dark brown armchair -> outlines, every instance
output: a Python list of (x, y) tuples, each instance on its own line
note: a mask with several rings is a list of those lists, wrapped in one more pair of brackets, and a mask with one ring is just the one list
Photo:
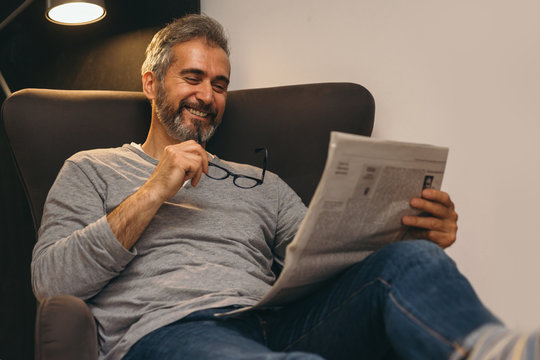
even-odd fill
[[(374, 118), (374, 99), (363, 86), (349, 83), (324, 83), (230, 91), (223, 122), (208, 146), (209, 151), (217, 154), (223, 159), (249, 163), (253, 148), (264, 146), (269, 150), (268, 169), (277, 173), (300, 195), (304, 202), (308, 205), (324, 167), (331, 130), (367, 135), (371, 134)], [(64, 160), (77, 151), (100, 147), (115, 147), (131, 141), (144, 143), (150, 120), (150, 105), (142, 93), (111, 91), (76, 91), (27, 89), (16, 92), (4, 102), (2, 113), (3, 124), (18, 172), (26, 194), (33, 220), (34, 230), (39, 228), (45, 198)], [(38, 307), (35, 336), (35, 359), (96, 359), (98, 351), (95, 322), (84, 302), (71, 296), (60, 296), (43, 301)], [(32, 254), (17, 254), (28, 258)]]

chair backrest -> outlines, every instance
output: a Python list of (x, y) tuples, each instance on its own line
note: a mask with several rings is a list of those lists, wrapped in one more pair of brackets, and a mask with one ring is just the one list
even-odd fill
[[(374, 100), (370, 93), (360, 85), (348, 83), (324, 83), (229, 91), (223, 122), (208, 146), (208, 150), (226, 160), (251, 163), (253, 148), (268, 147), (268, 168), (282, 177), (301, 197), (307, 205), (310, 201), (324, 167), (328, 146), (329, 132), (333, 130), (365, 135), (371, 135), (374, 118)], [(25, 89), (15, 93), (5, 101), (2, 110), (3, 124), (18, 172), (30, 206), (35, 230), (39, 228), (43, 207), (48, 191), (65, 159), (76, 152), (87, 149), (118, 146), (133, 141), (143, 143), (150, 123), (151, 106), (142, 93), (114, 91)]]

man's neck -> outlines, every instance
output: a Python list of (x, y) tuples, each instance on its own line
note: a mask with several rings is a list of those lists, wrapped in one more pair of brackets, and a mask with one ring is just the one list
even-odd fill
[[(170, 137), (166, 131), (157, 118), (151, 122), (150, 130), (147, 137), (145, 141), (142, 146), (143, 151), (148, 155), (157, 160), (159, 160), (163, 151), (165, 147), (169, 145), (173, 145), (179, 143), (176, 139)], [(206, 143), (200, 144), (205, 148)]]
[(146, 139), (142, 146), (143, 151), (154, 159), (159, 160), (163, 151), (166, 146), (175, 144), (177, 141), (168, 135), (166, 131), (153, 111), (152, 116), (151, 125)]

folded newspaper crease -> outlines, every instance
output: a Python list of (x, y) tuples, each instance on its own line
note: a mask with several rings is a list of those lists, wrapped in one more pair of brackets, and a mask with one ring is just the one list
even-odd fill
[(332, 132), (327, 160), (323, 174), (298, 232), (287, 248), (284, 266), (280, 276), (266, 295), (254, 306), (240, 309), (227, 314), (237, 313), (258, 307), (279, 305), (302, 297), (326, 280), (352, 265), (361, 261), (377, 248), (405, 238), (407, 228), (401, 224), (401, 217), (418, 213), (409, 206), (410, 198), (420, 195), (422, 189), (427, 187), (440, 189), (447, 160), (448, 148), (428, 145), (380, 140), (358, 135)]

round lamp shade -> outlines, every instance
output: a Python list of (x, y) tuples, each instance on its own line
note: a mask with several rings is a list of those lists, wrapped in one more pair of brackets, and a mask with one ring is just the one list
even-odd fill
[(100, 20), (105, 17), (106, 13), (104, 0), (47, 0), (46, 16), (48, 20), (58, 24), (67, 25), (83, 25), (92, 23)]

